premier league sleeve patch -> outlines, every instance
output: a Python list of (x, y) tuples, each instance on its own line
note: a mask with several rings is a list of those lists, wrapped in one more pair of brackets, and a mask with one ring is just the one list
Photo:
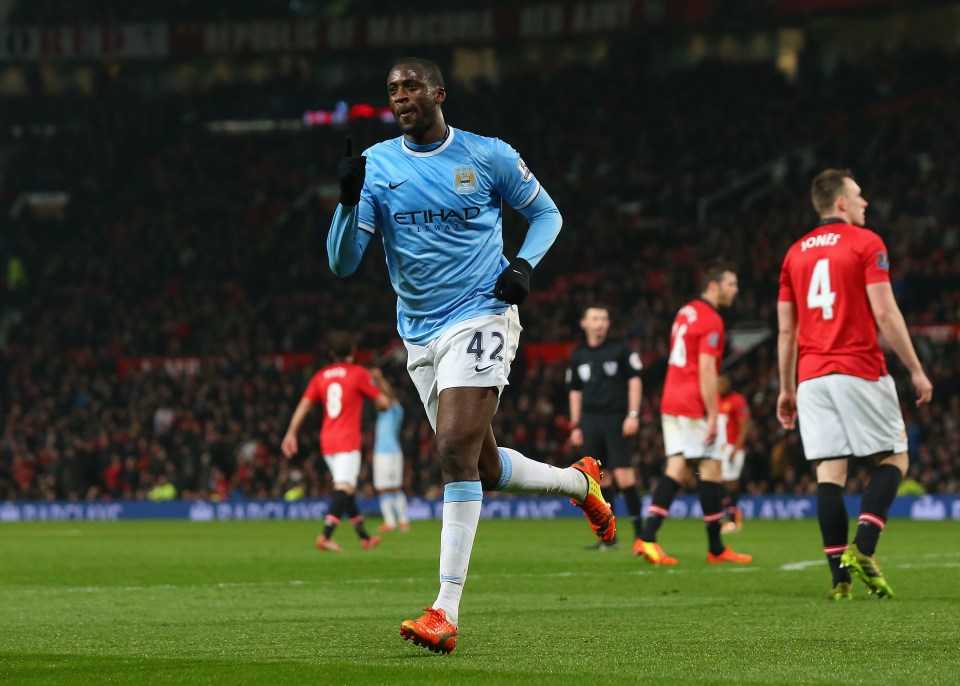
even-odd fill
[(521, 175), (522, 183), (528, 183), (533, 177), (533, 175), (522, 158), (518, 160), (517, 167)]
[(877, 267), (886, 271), (889, 271), (889, 261), (887, 253), (883, 252), (877, 252)]
[(708, 335), (708, 343), (710, 347), (717, 347), (719, 340), (719, 333), (714, 331)]

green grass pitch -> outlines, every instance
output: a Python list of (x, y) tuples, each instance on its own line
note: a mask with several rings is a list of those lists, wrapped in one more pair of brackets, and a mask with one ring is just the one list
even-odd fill
[[(779, 683), (946, 684), (960, 680), (960, 534), (956, 522), (891, 521), (881, 540), (879, 557), (896, 598), (876, 600), (857, 582), (853, 602), (832, 603), (823, 598), (831, 585), (815, 521), (751, 522), (726, 541), (757, 560), (749, 566), (706, 565), (703, 525), (695, 521), (667, 521), (659, 537), (666, 550), (681, 560), (676, 568), (655, 568), (632, 556), (629, 547), (602, 553), (585, 551), (592, 538), (583, 519), (550, 521), (482, 520), (461, 609), (460, 644), (452, 656), (438, 656), (399, 639), (399, 622), (416, 616), (436, 598), (439, 522), (415, 522), (409, 534), (389, 533), (377, 550), (361, 551), (351, 528), (342, 526), (336, 539), (347, 548), (343, 554), (320, 553), (313, 546), (320, 522), (225, 522), (30, 523), (0, 526), (0, 683), (140, 684), (163, 683), (285, 684), (492, 684)], [(624, 520), (620, 538), (631, 538)]]

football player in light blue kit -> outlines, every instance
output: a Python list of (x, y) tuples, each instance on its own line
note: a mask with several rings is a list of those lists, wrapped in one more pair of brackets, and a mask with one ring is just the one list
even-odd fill
[[(375, 233), (381, 234), (390, 279), (397, 296), (398, 330), (408, 352), (408, 368), (435, 432), (444, 488), (440, 559), (440, 590), (436, 600), (419, 619), (402, 622), (401, 636), (435, 652), (450, 653), (457, 645), (459, 606), (480, 513), (483, 490), (559, 493), (569, 496), (583, 511), (597, 537), (608, 542), (615, 535), (615, 520), (599, 489), (600, 466), (589, 456), (563, 470), (532, 460), (509, 448), (498, 448), (490, 425), (517, 349), (521, 329), (517, 306), (527, 297), (531, 273), (557, 237), (562, 223), (557, 207), (513, 148), (498, 139), (483, 137), (446, 125), (441, 108), (447, 94), (438, 66), (419, 58), (405, 58), (391, 68), (386, 82), (390, 106), (403, 135), (370, 147), (361, 157), (353, 157), (351, 140), (339, 166), (340, 200), (326, 240), (330, 267), (340, 277), (353, 273)], [(521, 213), (530, 224), (518, 256), (510, 262), (503, 256), (502, 207), (505, 202)]]
[(385, 377), (379, 368), (371, 368), (371, 375), (389, 404), (386, 408), (378, 411), (373, 450), (373, 485), (378, 494), (380, 507), (384, 522), (379, 529), (382, 534), (398, 529), (404, 532), (409, 531), (409, 521), (407, 501), (403, 488), (403, 455), (400, 437), (400, 432), (404, 415), (403, 407), (397, 397), (392, 385)]

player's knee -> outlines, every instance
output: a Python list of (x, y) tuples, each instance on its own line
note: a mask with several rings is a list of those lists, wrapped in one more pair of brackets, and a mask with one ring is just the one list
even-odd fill
[(698, 466), (699, 476), (701, 480), (720, 483), (721, 479), (721, 464), (719, 460), (705, 459), (701, 459)]
[(457, 479), (478, 479), (479, 448), (480, 444), (478, 437), (469, 432), (458, 431), (460, 432), (447, 432), (442, 436), (438, 436), (438, 457), (441, 469), (444, 473)]
[(678, 483), (684, 483), (688, 477), (688, 467), (683, 455), (674, 455), (667, 458), (667, 463), (665, 469), (665, 474)]
[(888, 464), (896, 467), (900, 470), (902, 475), (905, 475), (908, 470), (909, 464), (908, 454), (904, 452), (889, 455), (878, 460), (878, 464), (881, 465)]

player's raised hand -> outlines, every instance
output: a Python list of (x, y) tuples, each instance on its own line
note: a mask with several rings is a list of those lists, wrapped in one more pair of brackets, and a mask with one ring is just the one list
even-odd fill
[(917, 397), (916, 402), (917, 407), (930, 402), (932, 398), (933, 387), (931, 382), (921, 369), (911, 375), (911, 381), (915, 388)]
[(365, 172), (366, 156), (353, 157), (353, 144), (352, 137), (348, 135), (345, 140), (345, 153), (338, 166), (338, 174), (340, 186), (340, 204), (351, 207), (358, 205), (365, 178)]
[(783, 428), (790, 430), (795, 429), (797, 414), (796, 397), (795, 393), (789, 393), (781, 391), (777, 404), (777, 416)]
[(502, 272), (497, 279), (493, 293), (496, 298), (513, 305), (519, 305), (523, 303), (529, 293), (530, 287), (530, 278), (533, 268), (525, 259), (517, 257)]

